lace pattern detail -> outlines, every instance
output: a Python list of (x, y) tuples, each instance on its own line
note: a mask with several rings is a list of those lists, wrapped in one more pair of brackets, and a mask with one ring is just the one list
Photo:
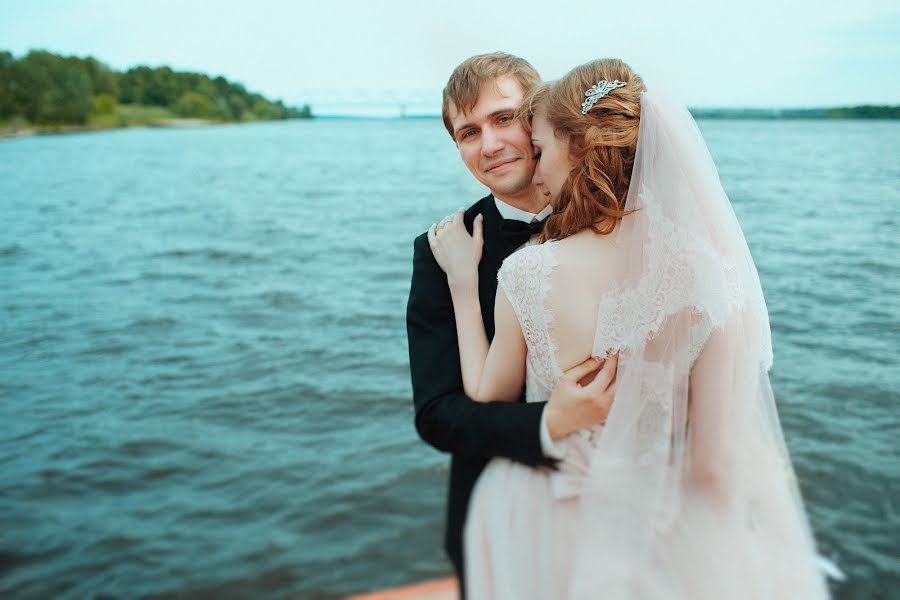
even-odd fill
[(545, 301), (550, 288), (550, 275), (558, 263), (552, 249), (552, 241), (543, 244), (527, 245), (506, 258), (498, 272), (498, 283), (511, 303), (524, 334), (527, 346), (526, 391), (528, 401), (546, 400), (562, 373), (557, 360), (558, 351), (549, 329), (554, 315), (546, 308)]
[[(695, 313), (691, 332), (690, 354), (692, 362), (696, 359), (713, 330), (723, 327), (731, 314), (744, 303), (744, 292), (734, 263), (725, 263), (707, 242), (693, 238), (687, 230), (678, 229), (662, 213), (658, 204), (644, 197), (643, 209), (647, 214), (648, 229), (645, 235), (658, 244), (659, 249), (645, 258), (647, 265), (645, 275), (635, 284), (608, 292), (601, 300), (596, 332), (594, 354), (602, 354), (611, 349), (636, 348), (655, 335), (668, 317), (687, 307), (691, 307)], [(720, 292), (702, 293), (704, 289), (728, 290), (724, 297)]]

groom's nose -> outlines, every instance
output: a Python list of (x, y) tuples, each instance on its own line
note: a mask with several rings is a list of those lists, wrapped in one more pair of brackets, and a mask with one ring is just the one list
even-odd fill
[(503, 141), (501, 133), (492, 128), (485, 128), (482, 133), (482, 151), (485, 156), (493, 156), (502, 151), (505, 145)]

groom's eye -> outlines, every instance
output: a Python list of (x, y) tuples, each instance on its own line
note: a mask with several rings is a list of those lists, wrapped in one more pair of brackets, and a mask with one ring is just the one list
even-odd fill
[(461, 135), (461, 139), (463, 139), (471, 137), (476, 133), (476, 129), (470, 129), (466, 131)]
[(510, 114), (505, 114), (501, 116), (500, 116), (497, 122), (504, 123), (508, 122), (512, 120), (512, 115)]

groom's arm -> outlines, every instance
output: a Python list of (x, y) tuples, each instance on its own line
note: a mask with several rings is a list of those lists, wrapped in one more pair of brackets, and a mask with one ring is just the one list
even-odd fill
[(446, 277), (434, 258), (425, 235), (416, 239), (414, 246), (413, 274), (407, 311), (407, 325), (416, 427), (422, 439), (439, 450), (465, 456), (506, 457), (528, 465), (553, 464), (554, 460), (544, 456), (541, 447), (541, 421), (545, 403), (498, 402), (486, 403), (475, 402), (464, 394), (453, 305)]

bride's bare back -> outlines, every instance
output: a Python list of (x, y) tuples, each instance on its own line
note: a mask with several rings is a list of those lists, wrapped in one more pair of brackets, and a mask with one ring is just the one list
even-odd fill
[(587, 229), (560, 241), (550, 241), (557, 264), (549, 276), (549, 284), (545, 300), (546, 308), (552, 317), (549, 326), (549, 332), (555, 343), (560, 369), (564, 371), (582, 362), (594, 352), (597, 318), (601, 300), (619, 274), (622, 261), (616, 260), (615, 243), (616, 233), (601, 235)]

